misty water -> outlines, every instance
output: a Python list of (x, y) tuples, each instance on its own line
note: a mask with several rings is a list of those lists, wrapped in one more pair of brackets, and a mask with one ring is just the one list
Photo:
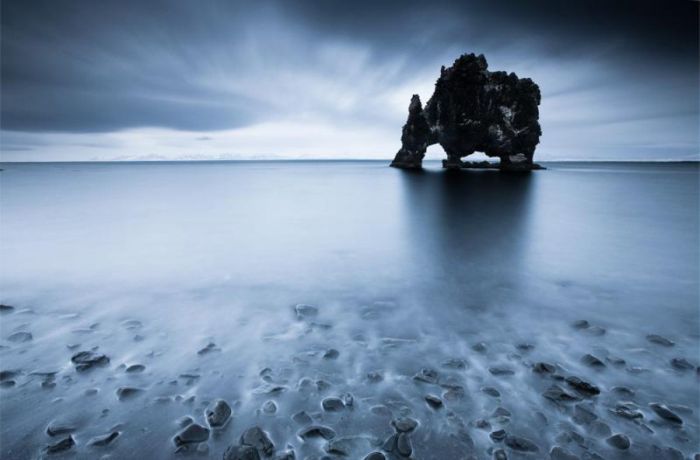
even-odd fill
[[(277, 455), (292, 449), (297, 458), (362, 458), (372, 450), (399, 457), (409, 441), (415, 459), (488, 459), (500, 448), (511, 458), (547, 458), (555, 445), (580, 458), (690, 458), (698, 451), (699, 241), (698, 166), (692, 164), (550, 163), (547, 170), (518, 176), (490, 171), (443, 172), (434, 164), (421, 174), (391, 169), (382, 162), (210, 162), (205, 163), (3, 164), (0, 174), (0, 302), (2, 307), (0, 351), (0, 458), (56, 458), (219, 458), (250, 427), (258, 426), (268, 434)], [(199, 442), (177, 447), (173, 439), (189, 421), (208, 428), (205, 411), (221, 398), (232, 407), (232, 419)], [(397, 448), (392, 421), (405, 416), (419, 423)], [(71, 358), (85, 350), (110, 359), (81, 372)], [(311, 424), (333, 429), (324, 436), (300, 436)], [(606, 439), (623, 433), (632, 444), (622, 451)], [(69, 437), (76, 443), (54, 455), (45, 449)], [(599, 395), (575, 384), (573, 375), (597, 387)], [(322, 400), (335, 397), (333, 410), (324, 410)], [(427, 394), (440, 398), (441, 406), (426, 403)]]

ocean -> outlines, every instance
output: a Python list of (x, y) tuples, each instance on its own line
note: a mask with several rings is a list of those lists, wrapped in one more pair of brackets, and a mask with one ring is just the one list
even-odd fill
[[(698, 163), (543, 163), (549, 169), (526, 174), (473, 171), (446, 172), (430, 161), (423, 172), (401, 171), (377, 161), (255, 161), (239, 162), (0, 163), (0, 303), (4, 304), (0, 321), (0, 458), (33, 459), (69, 435), (71, 458), (170, 458), (177, 453), (218, 459), (250, 426), (264, 429), (277, 452), (294, 451), (297, 458), (361, 458), (374, 450), (405, 452), (407, 442), (415, 459), (488, 459), (500, 448), (512, 458), (544, 458), (555, 447), (581, 458), (689, 458), (699, 450), (700, 275), (699, 172)], [(232, 417), (223, 427), (207, 427), (206, 410), (222, 399), (232, 408)], [(190, 423), (211, 430), (203, 441), (176, 445), (174, 439)], [(411, 417), (418, 425), (411, 433), (395, 436), (395, 419)], [(81, 350), (107, 358), (78, 371)], [(331, 428), (334, 436), (305, 432), (310, 424)], [(632, 444), (620, 451), (615, 433)], [(588, 391), (571, 376), (591, 384)], [(117, 432), (108, 443), (95, 441)]]

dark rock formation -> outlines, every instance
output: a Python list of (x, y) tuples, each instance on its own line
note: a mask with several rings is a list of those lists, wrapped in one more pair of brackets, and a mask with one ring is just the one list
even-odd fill
[(501, 71), (491, 72), (487, 70), (487, 63), (484, 55), (465, 54), (458, 58), (451, 68), (442, 68), (432, 96), (423, 109), (419, 95), (413, 95), (410, 103), (408, 119), (402, 130), (402, 146), (391, 164), (396, 168), (419, 169), (428, 146), (439, 143), (447, 153), (447, 159), (443, 161), (443, 168), (490, 167), (479, 163), (465, 163), (460, 159), (478, 151), (490, 156), (500, 158), (500, 169), (515, 170), (528, 170), (541, 168), (532, 159), (541, 134), (538, 106), (541, 98), (538, 86), (529, 78), (519, 78), (514, 74)]

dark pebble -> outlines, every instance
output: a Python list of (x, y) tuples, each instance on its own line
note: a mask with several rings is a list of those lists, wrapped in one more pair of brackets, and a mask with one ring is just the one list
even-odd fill
[(557, 385), (553, 384), (543, 393), (543, 396), (548, 399), (555, 402), (566, 402), (577, 401), (581, 399), (577, 396), (568, 392), (562, 388)]
[(131, 387), (121, 387), (116, 390), (117, 397), (121, 401), (135, 397), (143, 391), (142, 389)]
[(438, 373), (435, 369), (423, 368), (414, 376), (414, 380), (432, 384), (436, 384), (438, 381)]
[(671, 347), (675, 345), (675, 343), (669, 339), (665, 337), (655, 334), (651, 334), (646, 336), (647, 340), (652, 343), (663, 346), (667, 347)]
[(616, 405), (615, 409), (610, 410), (611, 413), (620, 417), (631, 420), (640, 419), (644, 417), (642, 412), (639, 411), (637, 407), (633, 404), (628, 402), (623, 402)]
[(363, 460), (386, 460), (386, 458), (383, 453), (379, 452), (373, 452), (365, 456)]
[(600, 389), (596, 386), (575, 376), (570, 376), (565, 379), (568, 385), (578, 391), (578, 392), (588, 396), (597, 395), (600, 393)]
[(416, 420), (409, 417), (403, 417), (398, 419), (392, 420), (391, 424), (395, 428), (397, 432), (413, 432), (418, 425), (418, 423)]
[(324, 353), (323, 358), (325, 359), (334, 360), (338, 358), (340, 354), (338, 350), (334, 349), (329, 349)]
[(505, 451), (502, 449), (495, 449), (493, 453), (493, 459), (496, 460), (507, 460), (508, 458)]
[(188, 425), (175, 436), (174, 443), (179, 446), (207, 441), (210, 433), (209, 429), (198, 424), (193, 423)]
[(578, 320), (572, 323), (572, 327), (575, 329), (586, 329), (590, 327), (590, 323), (586, 320)]
[(11, 342), (18, 343), (22, 343), (30, 341), (33, 339), (32, 333), (21, 331), (12, 334), (8, 336), (7, 340)]
[(512, 369), (505, 367), (491, 367), (490, 369), (489, 367), (489, 371), (492, 375), (499, 376), (505, 376), (512, 375), (515, 373)]
[(574, 455), (568, 451), (558, 446), (554, 446), (550, 451), (549, 456), (550, 460), (578, 460), (578, 457)]
[(318, 314), (318, 308), (310, 305), (303, 304), (299, 304), (294, 307), (297, 319), (301, 320), (317, 316)]
[(214, 404), (212, 408), (205, 410), (205, 415), (208, 423), (210, 427), (215, 428), (223, 427), (228, 421), (232, 413), (232, 410), (230, 406), (226, 401), (219, 399)]
[(277, 406), (274, 401), (270, 400), (268, 400), (263, 404), (262, 408), (262, 412), (269, 415), (273, 414), (277, 412)]
[(467, 366), (467, 362), (462, 359), (456, 358), (452, 358), (448, 360), (443, 362), (442, 365), (443, 367), (453, 369), (465, 369)]
[(258, 427), (253, 427), (246, 430), (240, 437), (240, 444), (250, 446), (256, 449), (265, 456), (271, 456), (274, 450), (274, 445), (269, 438), (266, 432)]
[(533, 365), (533, 372), (543, 374), (551, 374), (555, 372), (557, 368), (553, 365), (549, 363), (543, 362), (538, 362)]
[(89, 440), (87, 444), (90, 446), (106, 446), (113, 442), (120, 434), (117, 430), (112, 432), (104, 435), (97, 436)]
[(15, 309), (15, 307), (9, 305), (1, 304), (0, 305), (0, 313), (10, 313), (14, 311)]
[(483, 342), (478, 342), (472, 346), (472, 350), (481, 353), (485, 352), (487, 349), (487, 345)]
[(500, 397), (500, 393), (496, 388), (492, 387), (483, 387), (482, 386), (481, 391), (486, 394), (493, 397)]
[(292, 415), (292, 420), (296, 423), (302, 426), (311, 424), (312, 423), (312, 419), (305, 411), (301, 411)]
[(223, 460), (260, 460), (259, 452), (253, 447), (245, 445), (240, 446), (236, 445), (232, 445), (226, 449), (223, 455)]
[(57, 442), (58, 443), (48, 445), (45, 450), (47, 453), (52, 454), (63, 452), (68, 450), (72, 448), (75, 444), (74, 439), (70, 435), (65, 438)]
[(82, 372), (98, 366), (101, 367), (108, 365), (110, 361), (106, 355), (96, 353), (92, 351), (82, 351), (72, 355), (71, 360), (75, 366), (77, 371)]
[(657, 403), (650, 403), (649, 407), (661, 418), (675, 424), (683, 424), (683, 420), (676, 414), (663, 404)]
[(217, 347), (215, 343), (211, 342), (197, 352), (198, 355), (203, 355), (208, 354), (212, 352), (217, 352), (221, 351), (221, 349)]
[(587, 354), (582, 357), (582, 362), (587, 365), (593, 367), (605, 367), (605, 364), (598, 358), (590, 354)]
[(505, 431), (506, 430), (499, 429), (501, 430), (494, 431), (489, 434), (490, 438), (495, 442), (499, 442), (503, 441), (506, 437), (507, 435)]
[(145, 366), (140, 364), (134, 364), (136, 365), (131, 365), (126, 368), (125, 372), (130, 373), (140, 373), (144, 371), (145, 370)]
[(535, 452), (539, 451), (539, 447), (534, 443), (528, 439), (523, 437), (518, 436), (508, 435), (505, 439), (505, 445), (514, 450), (524, 452)]
[(684, 358), (673, 358), (670, 362), (672, 367), (678, 370), (684, 371), (693, 369), (695, 366), (689, 362), (689, 361)]
[(443, 402), (442, 401), (439, 397), (432, 395), (425, 395), (425, 400), (429, 406), (433, 408), (433, 409), (437, 409), (443, 406)]
[(303, 429), (299, 431), (298, 435), (301, 439), (305, 440), (313, 438), (321, 438), (329, 440), (335, 437), (336, 435), (335, 431), (329, 427), (321, 425), (313, 425)]
[(343, 402), (340, 398), (333, 397), (329, 397), (322, 400), (322, 406), (325, 411), (332, 412), (343, 410), (345, 406)]
[(622, 434), (615, 434), (606, 439), (606, 441), (608, 444), (616, 448), (622, 450), (627, 450), (630, 446), (630, 440), (626, 435)]
[(413, 451), (412, 446), (411, 440), (408, 433), (399, 433), (397, 439), (396, 447), (399, 454), (404, 457), (410, 457)]

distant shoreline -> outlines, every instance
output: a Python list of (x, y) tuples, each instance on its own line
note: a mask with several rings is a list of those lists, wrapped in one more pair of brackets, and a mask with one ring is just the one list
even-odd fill
[[(392, 159), (208, 159), (196, 160), (192, 159), (182, 160), (174, 160), (90, 160), (84, 161), (68, 160), (46, 161), (0, 161), (0, 165), (21, 164), (131, 164), (135, 163), (154, 164), (180, 164), (203, 163), (358, 163), (363, 162), (384, 163), (389, 164)], [(538, 163), (547, 164), (627, 164), (700, 164), (700, 159), (695, 160), (550, 160), (538, 161)], [(438, 164), (443, 160), (439, 159), (431, 159), (424, 162), (431, 164)]]

